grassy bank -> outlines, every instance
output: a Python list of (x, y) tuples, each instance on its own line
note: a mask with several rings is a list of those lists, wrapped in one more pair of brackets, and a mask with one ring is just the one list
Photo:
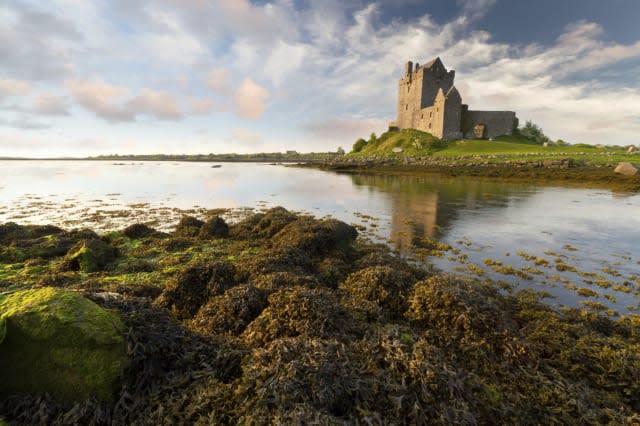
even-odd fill
[(494, 140), (470, 140), (444, 141), (424, 132), (409, 129), (384, 134), (364, 144), (360, 150), (328, 161), (317, 163), (308, 163), (308, 166), (343, 172), (356, 173), (433, 174), (449, 177), (465, 176), (497, 180), (530, 182), (536, 184), (556, 184), (572, 186), (608, 188), (615, 191), (640, 192), (640, 176), (622, 176), (612, 172), (619, 162), (640, 162), (640, 154), (627, 152), (621, 147), (599, 147), (587, 145), (545, 146), (533, 143), (520, 135), (498, 137)]
[(119, 314), (129, 329), (127, 342), (132, 363), (125, 375), (125, 383), (111, 404), (80, 400), (76, 406), (62, 404), (51, 396), (16, 395), (0, 399), (0, 416), (17, 423), (87, 423), (326, 424), (551, 424), (631, 424), (640, 418), (640, 325), (637, 315), (612, 319), (585, 310), (567, 309), (557, 312), (540, 302), (532, 291), (506, 295), (493, 281), (467, 279), (411, 266), (384, 247), (359, 239), (355, 228), (333, 219), (320, 220), (275, 208), (230, 225), (215, 216), (205, 222), (185, 217), (173, 233), (162, 233), (138, 224), (100, 236), (89, 230), (67, 231), (51, 226), (0, 225), (0, 292), (47, 286), (74, 290)]

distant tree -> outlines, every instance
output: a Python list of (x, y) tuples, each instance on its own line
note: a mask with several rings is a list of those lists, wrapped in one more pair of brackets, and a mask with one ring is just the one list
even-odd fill
[(367, 141), (362, 138), (359, 138), (354, 144), (352, 148), (352, 151), (355, 153), (359, 152), (366, 146), (367, 142)]
[(542, 128), (531, 121), (529, 119), (522, 128), (518, 129), (519, 134), (527, 139), (537, 143), (542, 144), (550, 140), (543, 132)]
[(345, 154), (345, 150), (341, 147), (338, 147), (336, 153), (339, 155), (343, 155)]
[(375, 143), (377, 141), (377, 137), (375, 133), (376, 132), (372, 132), (371, 134), (368, 142), (371, 143)]

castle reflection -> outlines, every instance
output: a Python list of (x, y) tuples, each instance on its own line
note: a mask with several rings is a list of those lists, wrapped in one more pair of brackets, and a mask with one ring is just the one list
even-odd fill
[(440, 178), (427, 176), (359, 175), (351, 175), (354, 185), (385, 193), (389, 197), (391, 204), (391, 221), (389, 237), (396, 249), (404, 253), (419, 245), (424, 238), (439, 239), (444, 238), (453, 221), (463, 212), (484, 208), (505, 208), (515, 199), (509, 196), (515, 192), (522, 196), (522, 191), (512, 184), (508, 185), (489, 181), (469, 180), (462, 178)]

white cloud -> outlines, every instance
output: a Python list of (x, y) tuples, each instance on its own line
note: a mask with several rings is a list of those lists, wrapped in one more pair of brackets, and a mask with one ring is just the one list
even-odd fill
[(139, 114), (147, 114), (162, 120), (177, 120), (182, 118), (177, 98), (173, 95), (168, 93), (155, 91), (148, 89), (142, 89), (138, 95), (131, 97), (128, 88), (113, 86), (99, 80), (84, 80), (74, 79), (66, 82), (66, 86), (76, 101), (85, 108), (94, 113), (99, 117), (111, 122), (134, 121)]
[(262, 87), (249, 78), (245, 78), (236, 91), (234, 97), (234, 102), (237, 114), (244, 119), (255, 120), (261, 118), (266, 108), (265, 103), (270, 94), (268, 90)]
[(387, 130), (389, 123), (385, 120), (379, 119), (339, 118), (335, 117), (311, 122), (304, 125), (303, 130), (315, 138), (333, 142), (350, 143), (361, 137), (368, 138), (372, 131), (379, 134)]
[(190, 112), (195, 115), (206, 115), (211, 113), (215, 111), (223, 111), (227, 110), (226, 106), (221, 104), (216, 103), (209, 99), (189, 98), (188, 103), (190, 108)]
[(278, 86), (290, 75), (300, 67), (307, 53), (305, 46), (301, 44), (290, 44), (284, 41), (280, 40), (272, 50), (264, 66), (265, 73), (268, 75), (274, 85)]
[(40, 94), (35, 99), (33, 103), (33, 111), (39, 114), (52, 116), (59, 115), (69, 115), (69, 104), (67, 96), (59, 96), (48, 94)]
[(206, 85), (211, 91), (216, 92), (224, 92), (229, 89), (230, 81), (230, 74), (228, 70), (220, 68), (214, 68), (208, 72), (206, 79)]
[(246, 147), (257, 147), (263, 143), (263, 139), (261, 134), (244, 128), (237, 128), (232, 130), (230, 137), (230, 141)]
[(125, 109), (129, 111), (134, 116), (141, 114), (148, 114), (162, 120), (178, 120), (182, 118), (177, 98), (173, 94), (155, 91), (148, 89), (143, 89), (140, 94), (125, 103)]
[(5, 96), (24, 95), (30, 92), (31, 88), (30, 84), (26, 81), (6, 79), (2, 79), (0, 82), (0, 97), (4, 95)]
[(122, 108), (121, 103), (124, 97), (129, 96), (129, 89), (110, 85), (100, 80), (92, 80), (92, 81), (76, 79), (72, 79), (65, 83), (67, 88), (75, 100), (86, 109), (94, 113), (99, 117), (111, 122), (126, 121), (133, 121), (135, 117), (130, 112)]

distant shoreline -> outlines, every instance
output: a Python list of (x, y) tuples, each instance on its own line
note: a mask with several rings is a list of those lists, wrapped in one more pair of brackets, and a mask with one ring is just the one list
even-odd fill
[(169, 155), (163, 154), (141, 155), (106, 156), (90, 157), (50, 157), (42, 158), (20, 157), (0, 157), (0, 161), (112, 161), (173, 161), (196, 162), (227, 162), (231, 163), (240, 162), (285, 162), (289, 163), (302, 162), (322, 162), (333, 159), (341, 155), (336, 153), (297, 153), (293, 154), (277, 153), (259, 153), (257, 154), (220, 154), (198, 155)]

